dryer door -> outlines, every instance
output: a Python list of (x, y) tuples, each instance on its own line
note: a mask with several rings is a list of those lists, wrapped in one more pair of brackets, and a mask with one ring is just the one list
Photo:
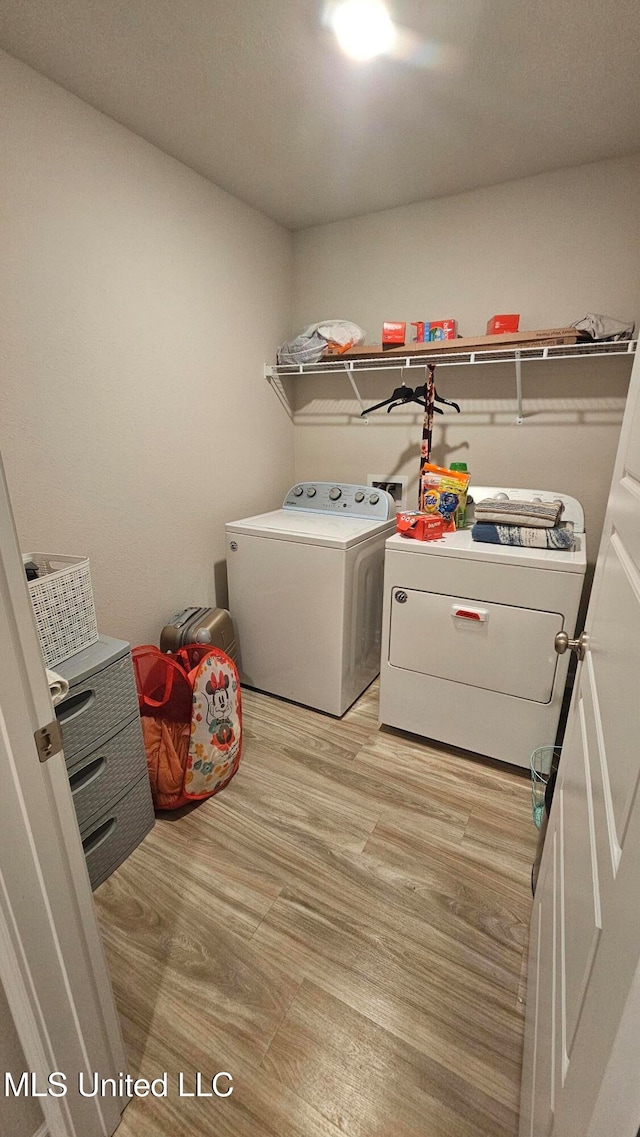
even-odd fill
[(541, 703), (550, 702), (558, 657), (553, 649), (555, 634), (563, 628), (563, 617), (559, 614), (421, 591), (395, 588), (392, 594), (389, 661), (392, 666), (455, 682)]

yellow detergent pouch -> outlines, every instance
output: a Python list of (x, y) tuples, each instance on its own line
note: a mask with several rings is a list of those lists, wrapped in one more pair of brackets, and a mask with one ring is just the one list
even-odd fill
[(420, 508), (422, 512), (440, 515), (445, 523), (445, 532), (452, 532), (456, 529), (455, 520), (458, 511), (464, 517), (470, 474), (460, 471), (455, 471), (429, 463), (424, 466), (421, 481)]

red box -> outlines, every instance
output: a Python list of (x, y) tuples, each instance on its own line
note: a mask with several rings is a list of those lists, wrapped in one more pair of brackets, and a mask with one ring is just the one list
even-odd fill
[(396, 529), (398, 533), (406, 537), (424, 541), (437, 539), (444, 536), (445, 524), (442, 517), (412, 511), (397, 513), (396, 518)]
[(382, 344), (405, 345), (406, 322), (383, 322)]
[(451, 340), (456, 338), (458, 325), (456, 320), (450, 319), (449, 320), (433, 321), (429, 322), (429, 340), (435, 341), (442, 340)]
[(502, 314), (493, 316), (488, 322), (486, 332), (487, 335), (501, 334), (509, 332), (517, 332), (519, 328), (519, 314)]

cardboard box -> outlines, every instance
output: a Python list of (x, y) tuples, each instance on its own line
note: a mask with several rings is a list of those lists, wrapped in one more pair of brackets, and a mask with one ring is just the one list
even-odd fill
[[(438, 354), (456, 351), (463, 353), (530, 346), (551, 346), (577, 343), (590, 338), (573, 327), (560, 328), (460, 338), (450, 340), (420, 343), (413, 343), (405, 347), (391, 347), (384, 352), (385, 357), (396, 354), (407, 355)], [(382, 355), (381, 345), (364, 345), (349, 349), (342, 358), (356, 357), (369, 358)]]
[(428, 338), (425, 334), (425, 340), (434, 341), (444, 341), (451, 340), (457, 337), (457, 320), (450, 320), (433, 321), (428, 324), (429, 331)]
[(406, 537), (423, 541), (443, 538), (445, 530), (445, 524), (442, 517), (425, 514), (418, 511), (396, 513), (396, 529), (398, 533)]
[(503, 314), (494, 316), (488, 321), (486, 330), (487, 335), (492, 335), (510, 332), (518, 332), (520, 314)]
[(406, 324), (403, 322), (383, 322), (382, 341), (383, 346), (390, 345), (405, 345)]

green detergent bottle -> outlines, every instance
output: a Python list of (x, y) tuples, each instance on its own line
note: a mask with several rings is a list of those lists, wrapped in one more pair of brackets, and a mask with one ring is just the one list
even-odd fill
[[(457, 530), (466, 528), (467, 522), (467, 502), (465, 495), (464, 504), (458, 507), (455, 516), (455, 526)], [(450, 462), (450, 470), (457, 471), (464, 473), (468, 473), (468, 468), (466, 462)]]

